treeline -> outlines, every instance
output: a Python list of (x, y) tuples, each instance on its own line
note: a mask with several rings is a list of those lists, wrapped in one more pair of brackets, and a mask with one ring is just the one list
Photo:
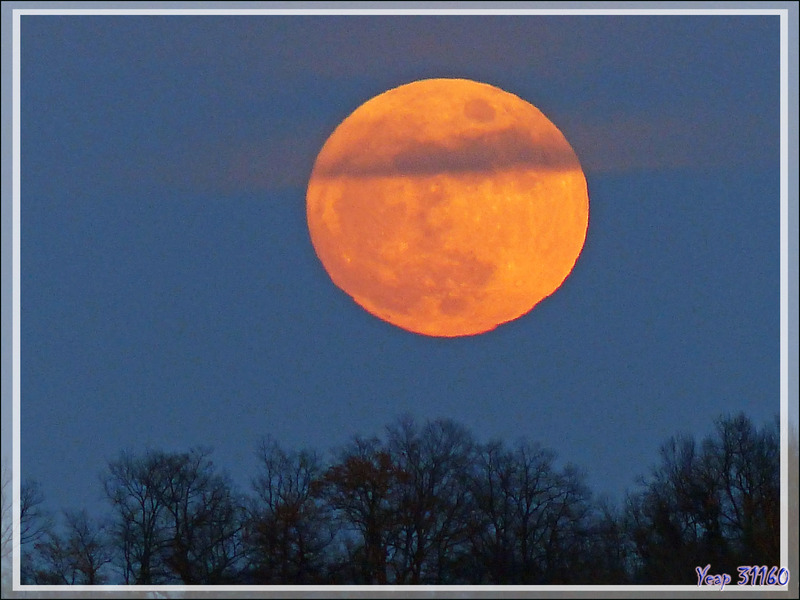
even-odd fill
[(736, 574), (738, 565), (779, 565), (780, 516), (779, 422), (758, 428), (744, 415), (719, 418), (712, 433), (700, 442), (679, 435), (662, 444), (659, 462), (618, 507), (594, 499), (581, 472), (572, 466), (558, 467), (553, 452), (532, 443), (478, 442), (467, 429), (448, 419), (418, 424), (406, 417), (389, 424), (382, 439), (357, 437), (327, 460), (314, 451), (288, 452), (269, 438), (258, 448), (259, 468), (246, 491), (238, 490), (212, 460), (210, 451), (122, 453), (110, 461), (101, 478), (110, 513), (101, 520), (84, 511), (64, 513), (58, 528), (39, 510), (43, 497), (35, 483), (22, 486), (22, 581), (34, 584), (697, 584), (696, 566), (712, 565), (712, 572)]

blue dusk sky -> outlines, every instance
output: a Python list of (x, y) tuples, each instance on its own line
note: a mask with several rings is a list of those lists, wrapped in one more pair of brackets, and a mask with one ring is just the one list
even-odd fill
[[(215, 462), (244, 490), (257, 466), (255, 452), (261, 437), (272, 434), (285, 448), (330, 450), (358, 435), (379, 435), (396, 416), (455, 419), (482, 440), (529, 438), (583, 469), (594, 492), (619, 500), (658, 459), (658, 446), (675, 433), (707, 436), (718, 416), (743, 411), (760, 426), (780, 414), (779, 16), (175, 16), (22, 16), (21, 25), (21, 461), (22, 479), (38, 479), (51, 509), (102, 506), (98, 475), (120, 450), (212, 448)], [(586, 245), (565, 285), (528, 314), (483, 335), (450, 339), (416, 335), (374, 318), (332, 283), (312, 248), (306, 222), (305, 191), (316, 155), (336, 126), (362, 103), (383, 91), (421, 78), (468, 78), (500, 87), (537, 106), (569, 139), (585, 171), (591, 203)]]

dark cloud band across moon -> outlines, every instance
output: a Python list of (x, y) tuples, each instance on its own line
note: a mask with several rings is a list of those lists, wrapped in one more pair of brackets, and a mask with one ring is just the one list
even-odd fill
[[(373, 152), (370, 144), (353, 144), (352, 151), (337, 157), (335, 161), (318, 165), (318, 174), (327, 177), (347, 176), (426, 175), (453, 173), (477, 173), (519, 168), (550, 171), (572, 171), (580, 167), (573, 151), (561, 143), (549, 140), (543, 140), (526, 131), (515, 128), (508, 128), (503, 130), (461, 135), (445, 142), (433, 141), (420, 141), (411, 145), (405, 144), (391, 152)], [(383, 148), (393, 148), (392, 144), (388, 142)]]

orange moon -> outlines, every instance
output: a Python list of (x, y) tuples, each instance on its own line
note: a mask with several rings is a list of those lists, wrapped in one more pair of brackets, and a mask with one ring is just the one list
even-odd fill
[(462, 79), (427, 79), (403, 85), (372, 98), (354, 111), (330, 135), (316, 159), (307, 189), (307, 223), (314, 249), (333, 282), (371, 314), (409, 331), (430, 336), (453, 337), (480, 334), (521, 316), (559, 288), (574, 266), (586, 238), (589, 205), (586, 181), (578, 159), (562, 133), (537, 108), (517, 96), (490, 85)]

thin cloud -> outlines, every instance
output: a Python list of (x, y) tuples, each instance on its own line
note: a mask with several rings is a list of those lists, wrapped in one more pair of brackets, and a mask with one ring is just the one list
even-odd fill
[(763, 114), (744, 114), (740, 111), (731, 110), (711, 113), (699, 112), (668, 115), (641, 114), (637, 115), (610, 117), (602, 121), (585, 121), (583, 116), (575, 115), (562, 119), (563, 129), (574, 147), (586, 173), (605, 173), (672, 169), (702, 169), (724, 167), (762, 166), (777, 163), (779, 131), (777, 117)]
[(527, 131), (515, 128), (509, 128), (477, 135), (464, 135), (442, 142), (427, 141), (419, 142), (413, 140), (406, 142), (395, 152), (373, 152), (371, 147), (355, 142), (348, 148), (346, 153), (329, 162), (322, 162), (317, 165), (317, 173), (322, 176), (331, 177), (341, 176), (428, 175), (443, 173), (477, 173), (516, 168), (524, 168), (553, 171), (565, 171), (572, 170), (579, 166), (574, 153), (562, 140), (554, 135), (535, 138)]
[[(452, 140), (447, 143), (425, 142), (394, 149), (356, 147), (354, 151), (326, 165), (317, 165), (317, 174), (323, 176), (431, 175), (437, 173), (476, 173), (517, 168), (548, 170), (567, 170), (579, 165), (587, 174), (620, 173), (651, 170), (702, 169), (724, 167), (769, 165), (778, 160), (778, 127), (769, 116), (757, 114), (744, 115), (734, 110), (716, 115), (708, 114), (659, 115), (647, 114), (588, 118), (583, 114), (560, 114), (556, 120), (576, 154), (552, 143), (537, 143), (522, 130), (506, 130)], [(146, 173), (173, 187), (224, 192), (305, 188), (326, 133), (321, 127), (304, 135), (271, 137), (258, 142), (220, 144), (209, 147), (195, 145), (180, 152), (151, 158), (147, 165), (116, 165), (113, 170), (123, 179), (140, 184)]]

